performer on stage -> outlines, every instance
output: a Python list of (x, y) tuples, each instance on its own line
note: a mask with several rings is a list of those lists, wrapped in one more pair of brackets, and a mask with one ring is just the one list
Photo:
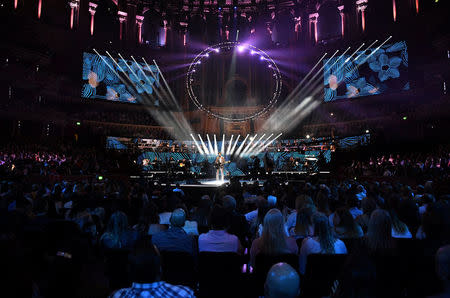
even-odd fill
[(221, 154), (220, 152), (219, 152), (214, 164), (216, 169), (216, 179), (218, 182), (219, 178), (219, 172), (220, 174), (220, 180), (223, 181), (224, 179), (224, 171), (225, 159)]

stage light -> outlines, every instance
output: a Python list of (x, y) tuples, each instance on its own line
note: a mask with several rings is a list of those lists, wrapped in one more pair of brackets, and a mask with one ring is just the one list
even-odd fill
[(260, 56), (260, 60), (262, 61), (266, 59), (262, 56)]
[(81, 122), (77, 121), (79, 122), (76, 122), (76, 125), (79, 126), (81, 125)]
[[(252, 50), (250, 52), (251, 55), (254, 55), (256, 52), (254, 50)], [(449, 54), (450, 55), (450, 54)], [(449, 57), (450, 57), (450, 56)]]
[(366, 131), (365, 129), (365, 133), (369, 133), (369, 132), (368, 128)]
[(244, 50), (245, 49), (244, 46), (240, 45), (242, 46), (238, 46), (238, 48), (237, 46), (238, 52), (242, 53)]
[(407, 120), (407, 116), (405, 116), (404, 115), (403, 120)]
[(310, 137), (309, 133), (307, 136), (306, 134), (306, 138), (309, 139)]
[(330, 116), (334, 116), (334, 113), (330, 113)]
[[(238, 9), (236, 8), (238, 7), (234, 6), (234, 10)], [(436, 2), (437, 2), (437, 1), (436, 0)]]
[(209, 57), (209, 53), (207, 53), (206, 52), (205, 57)]
[(201, 64), (201, 63), (200, 59), (198, 62), (197, 60), (197, 64)]
[(218, 53), (221, 51), (217, 48), (213, 50), (217, 53)]

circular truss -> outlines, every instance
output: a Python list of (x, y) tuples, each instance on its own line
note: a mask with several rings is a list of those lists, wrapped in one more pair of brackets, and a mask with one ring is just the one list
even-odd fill
[[(282, 79), (280, 71), (277, 65), (267, 53), (262, 50), (257, 48), (254, 46), (238, 42), (223, 42), (207, 48), (197, 55), (192, 61), (189, 66), (186, 81), (186, 88), (190, 98), (197, 108), (216, 118), (232, 122), (246, 121), (260, 116), (268, 112), (276, 103), (281, 93), (282, 85)], [(210, 108), (203, 105), (199, 100), (193, 89), (193, 83), (195, 80), (195, 75), (197, 71), (197, 67), (201, 64), (204, 59), (208, 58), (211, 53), (219, 53), (223, 50), (231, 50), (234, 49), (240, 52), (248, 51), (252, 55), (258, 55), (260, 59), (268, 63), (268, 69), (270, 69), (275, 83), (275, 89), (267, 104), (261, 109), (251, 114), (235, 118), (220, 114), (211, 110)]]

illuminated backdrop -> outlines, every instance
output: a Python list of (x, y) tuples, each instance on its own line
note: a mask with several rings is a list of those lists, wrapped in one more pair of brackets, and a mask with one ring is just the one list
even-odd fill
[(384, 45), (375, 52), (376, 47), (357, 52), (352, 58), (347, 60), (350, 55), (337, 56), (330, 59), (324, 59), (324, 101), (327, 102), (343, 99), (372, 95), (401, 90), (409, 90), (410, 87), (407, 74), (408, 66), (408, 55), (406, 41), (403, 41), (392, 44)]
[(156, 66), (152, 65), (147, 66), (145, 63), (137, 63), (131, 60), (124, 60), (118, 57), (115, 62), (109, 56), (102, 56), (91, 53), (83, 53), (83, 70), (82, 77), (83, 81), (82, 92), (82, 97), (87, 98), (93, 98), (104, 99), (123, 102), (135, 103), (139, 100), (139, 96), (146, 95), (152, 95), (155, 82), (159, 84), (159, 74)]

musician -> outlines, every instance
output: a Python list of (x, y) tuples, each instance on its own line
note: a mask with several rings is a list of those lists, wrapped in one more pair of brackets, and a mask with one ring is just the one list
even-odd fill
[(186, 175), (189, 171), (191, 166), (190, 162), (191, 161), (184, 158), (180, 161), (179, 161), (178, 165), (181, 171), (182, 170)]
[(221, 155), (220, 151), (217, 156), (214, 163), (216, 170), (216, 180), (219, 180), (219, 172), (220, 174), (220, 180), (223, 181), (224, 179), (224, 172), (225, 158)]
[(160, 170), (160, 162), (157, 157), (156, 155), (152, 163), (154, 170)]
[(264, 161), (265, 171), (268, 173), (272, 173), (272, 172), (274, 168), (274, 162), (270, 157), (268, 152), (266, 152), (264, 156)]
[(167, 164), (167, 169), (169, 173), (173, 173), (176, 169), (176, 162), (172, 156), (171, 156), (168, 161)]

